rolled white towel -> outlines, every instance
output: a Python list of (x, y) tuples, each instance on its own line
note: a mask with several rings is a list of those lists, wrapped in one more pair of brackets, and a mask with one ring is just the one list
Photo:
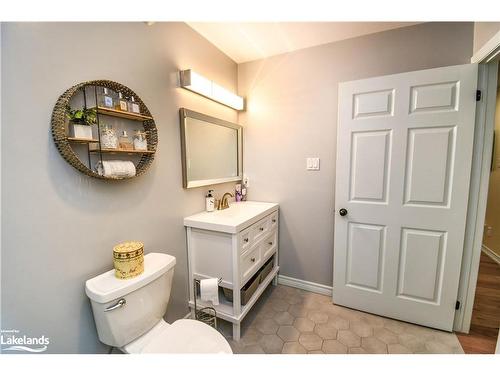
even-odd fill
[(102, 161), (102, 163), (99, 161), (97, 164), (97, 170), (98, 174), (105, 177), (114, 178), (121, 178), (132, 177), (136, 175), (136, 169), (134, 163), (130, 161), (114, 160), (108, 161)]

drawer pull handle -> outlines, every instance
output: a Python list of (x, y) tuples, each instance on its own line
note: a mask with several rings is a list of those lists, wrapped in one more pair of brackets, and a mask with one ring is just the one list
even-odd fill
[(275, 223), (276, 223), (276, 219), (272, 219), (272, 222)]
[(245, 243), (248, 243), (249, 241), (248, 237), (247, 239), (246, 237), (244, 240)]
[(256, 257), (252, 257), (250, 260), (253, 262), (255, 262), (256, 259), (254, 258)]
[(264, 228), (262, 227), (258, 228), (261, 230), (259, 231), (264, 231)]
[(273, 244), (273, 242), (268, 242), (268, 244), (272, 246)]

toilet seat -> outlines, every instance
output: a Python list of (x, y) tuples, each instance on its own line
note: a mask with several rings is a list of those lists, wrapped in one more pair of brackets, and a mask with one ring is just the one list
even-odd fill
[(141, 353), (224, 353), (231, 354), (232, 350), (227, 341), (218, 331), (204, 323), (195, 320), (187, 319), (181, 319), (176, 321), (161, 332), (155, 337), (142, 349)]

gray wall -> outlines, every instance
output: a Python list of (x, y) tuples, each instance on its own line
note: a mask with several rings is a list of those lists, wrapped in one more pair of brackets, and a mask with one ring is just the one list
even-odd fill
[[(332, 285), (335, 164), (337, 116), (337, 90), (339, 82), (442, 66), (468, 63), (472, 54), (473, 36), (473, 23), (429, 23), (384, 32), (306, 49), (262, 60), (242, 64), (238, 66), (238, 79), (239, 93), (248, 98), (248, 109), (238, 117), (245, 129), (244, 146), (245, 171), (250, 177), (249, 195), (252, 200), (275, 201), (280, 203), (280, 274), (321, 284)], [(321, 157), (321, 171), (305, 171), (305, 157)]]
[(497, 33), (500, 31), (500, 22), (474, 22), (474, 37), (473, 48), (474, 54), (487, 42)]
[[(183, 23), (157, 24), (149, 27), (142, 23), (78, 23), (66, 24), (34, 23), (2, 24), (2, 141), (1, 145), (2, 189), (2, 328), (20, 329), (22, 334), (38, 336), (44, 334), (51, 338), (50, 353), (87, 353), (102, 352), (107, 349), (98, 342), (89, 303), (84, 292), (85, 280), (112, 268), (112, 245), (124, 240), (135, 239), (145, 242), (145, 252), (165, 252), (177, 257), (173, 291), (167, 315), (169, 322), (187, 314), (187, 271), (185, 234), (182, 217), (204, 209), (204, 188), (186, 191), (182, 186), (178, 108), (182, 106), (230, 121), (237, 121), (237, 112), (177, 87), (177, 72), (179, 68), (192, 68), (235, 91), (238, 73), (236, 64)], [(94, 79), (108, 79), (117, 81), (135, 90), (148, 106), (156, 121), (159, 133), (159, 146), (156, 158), (151, 168), (145, 175), (130, 181), (115, 183), (101, 181), (84, 176), (64, 161), (55, 148), (50, 132), (51, 111), (59, 95), (76, 83)], [(218, 191), (233, 190), (233, 184), (217, 186)]]

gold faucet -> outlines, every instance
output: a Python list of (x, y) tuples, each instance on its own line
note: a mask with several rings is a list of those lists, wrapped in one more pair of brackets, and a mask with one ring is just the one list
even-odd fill
[(232, 193), (226, 192), (222, 197), (217, 203), (217, 210), (221, 210), (229, 208), (228, 200), (228, 196), (233, 197), (234, 197)]

